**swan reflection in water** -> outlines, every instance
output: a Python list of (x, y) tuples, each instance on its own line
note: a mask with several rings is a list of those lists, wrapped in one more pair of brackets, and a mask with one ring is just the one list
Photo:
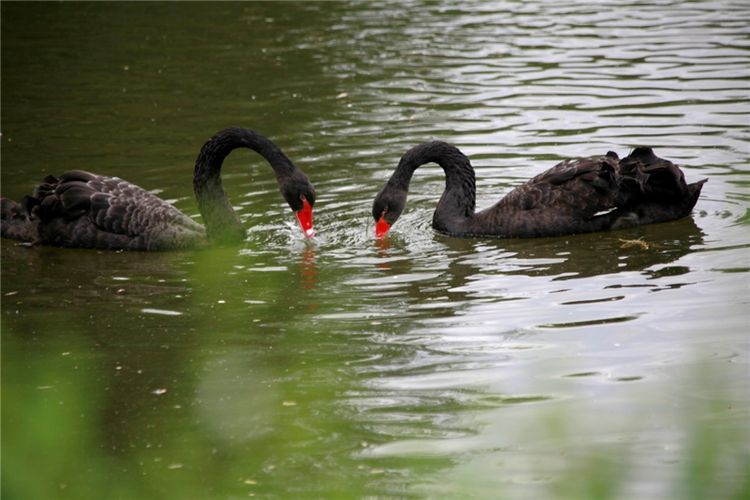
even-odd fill
[[(300, 288), (304, 290), (311, 290), (315, 288), (317, 279), (316, 260), (316, 250), (311, 247), (307, 247), (301, 255), (300, 268)], [(311, 304), (310, 308), (317, 308), (317, 306), (312, 306)]]
[[(420, 242), (417, 250), (413, 250), (414, 243), (404, 238), (389, 238), (375, 241), (375, 253), (382, 261), (377, 266), (378, 270), (401, 276), (418, 275), (428, 269), (441, 275), (436, 279), (449, 282), (433, 288), (438, 290), (461, 287), (474, 275), (490, 276), (504, 275), (511, 276), (548, 277), (553, 282), (627, 272), (641, 272), (650, 279), (666, 275), (679, 275), (688, 271), (686, 267), (669, 265), (703, 246), (704, 233), (690, 217), (674, 222), (642, 226), (625, 230), (548, 238), (526, 239), (463, 239), (436, 235), (427, 251)], [(412, 293), (430, 296), (422, 280), (404, 280), (401, 286), (417, 288)], [(417, 252), (419, 257), (407, 258), (403, 256)]]

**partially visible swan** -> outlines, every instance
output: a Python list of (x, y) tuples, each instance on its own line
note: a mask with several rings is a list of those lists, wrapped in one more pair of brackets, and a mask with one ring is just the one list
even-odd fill
[(5, 198), (0, 201), (1, 236), (31, 243), (70, 247), (155, 251), (196, 247), (211, 241), (238, 243), (245, 239), (246, 231), (231, 205), (221, 179), (222, 162), (232, 150), (242, 147), (250, 148), (265, 158), (274, 170), (281, 193), (295, 214), (306, 237), (313, 237), (312, 210), (315, 203), (315, 190), (309, 180), (271, 140), (252, 130), (238, 127), (221, 130), (204, 144), (196, 161), (194, 173), (194, 188), (197, 204), (205, 223), (205, 228), (170, 204), (137, 186), (115, 177), (108, 177), (77, 170), (65, 172), (58, 178), (48, 175), (31, 196), (26, 196), (20, 204)]
[(390, 179), (377, 195), (373, 203), (372, 214), (376, 222), (376, 238), (382, 238), (404, 210), (411, 178), (415, 170), (423, 164), (434, 162), (442, 167), (446, 176), (446, 187), (434, 213), (433, 228), (439, 233), (450, 236), (469, 238), (533, 238), (612, 230), (679, 219), (688, 216), (697, 201), (706, 179), (687, 185), (682, 171), (670, 161), (657, 157), (650, 148), (638, 148), (621, 160), (615, 152), (608, 152), (605, 156), (563, 161), (513, 190), (493, 206), (475, 213), (475, 175), (469, 160), (458, 148), (444, 142), (437, 141), (417, 145), (404, 154)]

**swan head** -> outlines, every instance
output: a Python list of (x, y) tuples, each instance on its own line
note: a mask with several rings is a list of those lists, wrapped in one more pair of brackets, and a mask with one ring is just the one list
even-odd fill
[(280, 183), (280, 189), (283, 196), (296, 216), (300, 226), (306, 238), (312, 238), (315, 234), (313, 227), (313, 209), (316, 198), (314, 187), (303, 173), (298, 170), (298, 174), (291, 178), (286, 182)]
[(372, 213), (373, 217), (376, 222), (375, 232), (378, 239), (383, 238), (391, 227), (400, 216), (405, 207), (408, 191), (405, 189), (397, 187), (389, 183), (387, 183), (374, 199)]

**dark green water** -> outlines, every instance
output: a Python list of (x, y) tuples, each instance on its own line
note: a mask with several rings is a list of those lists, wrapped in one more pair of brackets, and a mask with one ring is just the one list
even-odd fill
[[(296, 3), (2, 3), (2, 196), (19, 199), (47, 174), (77, 168), (127, 178), (199, 218), (192, 192), (192, 166), (203, 142), (225, 126), (253, 127), (276, 142), (314, 182), (318, 193), (315, 241), (304, 242), (266, 164), (251, 152), (236, 151), (225, 162), (225, 185), (249, 232), (242, 247), (154, 254), (21, 247), (2, 240), (2, 495), (8, 498), (532, 498), (747, 498), (750, 461), (749, 405), (750, 165), (748, 7), (741, 2), (607, 2), (594, 9), (587, 2), (445, 3), (407, 1)], [(622, 232), (536, 240), (485, 241), (444, 238), (430, 231), (431, 213), (445, 183), (439, 167), (422, 167), (414, 178), (407, 209), (388, 240), (374, 241), (370, 211), (373, 198), (408, 147), (434, 138), (454, 143), (471, 158), (477, 171), (478, 207), (487, 207), (524, 180), (564, 159), (647, 145), (683, 166), (688, 181), (710, 178), (691, 218)], [(637, 238), (648, 246), (626, 246)]]

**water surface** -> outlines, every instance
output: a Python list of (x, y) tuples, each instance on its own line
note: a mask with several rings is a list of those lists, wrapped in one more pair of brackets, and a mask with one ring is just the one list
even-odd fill
[[(748, 308), (750, 264), (749, 8), (741, 2), (491, 2), (445, 3), (405, 2), (204, 3), (2, 3), (2, 196), (19, 199), (47, 174), (80, 168), (133, 181), (200, 219), (192, 194), (192, 167), (203, 141), (226, 125), (250, 126), (271, 138), (312, 178), (318, 192), (315, 241), (304, 242), (266, 164), (253, 152), (237, 151), (225, 163), (225, 184), (249, 232), (241, 247), (154, 254), (24, 247), (2, 240), (2, 375), (3, 493), (28, 498), (741, 498), (748, 494), (749, 436)], [(470, 157), (477, 172), (478, 208), (485, 208), (523, 181), (564, 159), (647, 145), (681, 165), (689, 182), (709, 178), (691, 218), (618, 232), (533, 240), (461, 240), (433, 234), (429, 221), (445, 182), (440, 168), (426, 165), (415, 174), (406, 211), (387, 240), (375, 241), (369, 213), (373, 198), (408, 147), (435, 138), (451, 142)]]

